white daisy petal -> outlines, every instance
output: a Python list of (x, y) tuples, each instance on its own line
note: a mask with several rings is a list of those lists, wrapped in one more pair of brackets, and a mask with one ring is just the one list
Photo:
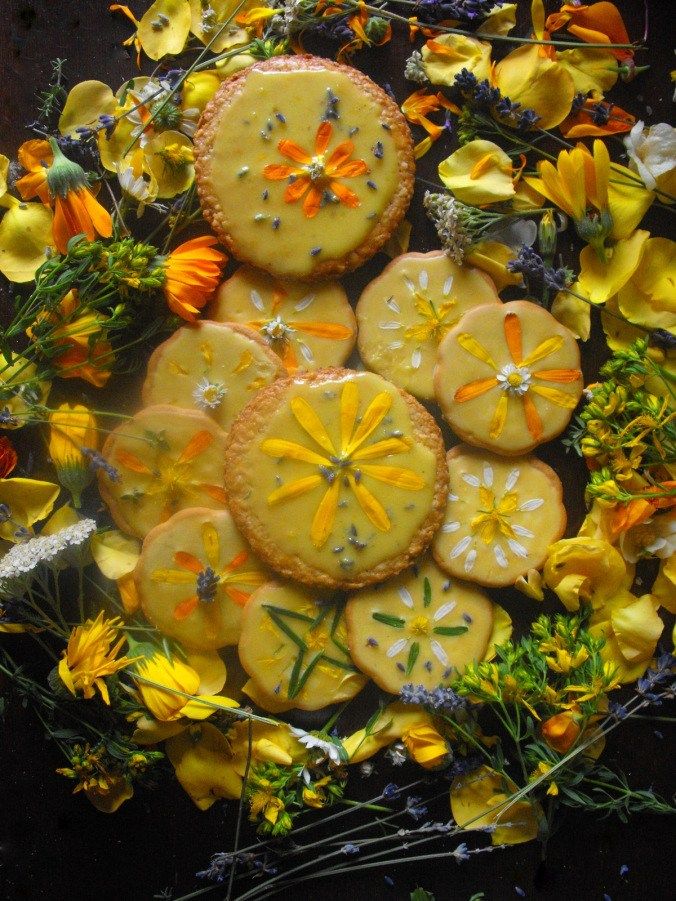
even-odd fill
[(470, 573), (474, 566), (475, 560), (476, 562), (477, 553), (476, 549), (471, 549), (468, 553), (465, 560), (464, 565), (464, 569), (466, 573)]
[(448, 666), (449, 659), (445, 651), (439, 642), (433, 639), (430, 643), (430, 647), (433, 653), (439, 662), (444, 666)]
[(394, 342), (389, 343), (388, 348), (392, 350), (396, 350), (400, 349), (405, 346), (403, 341), (394, 341)]
[(451, 601), (444, 604), (437, 609), (433, 616), (433, 620), (436, 622), (443, 618), (454, 609), (457, 605), (457, 601)]
[(257, 310), (263, 311), (264, 307), (264, 304), (260, 294), (255, 290), (250, 291), (250, 298), (252, 303)]
[(453, 502), (457, 501), (459, 500), (459, 496), (451, 492), (449, 492), (447, 496), (448, 501)]
[(305, 297), (300, 300), (294, 307), (295, 312), (300, 312), (305, 310), (313, 303), (315, 299), (315, 295), (312, 294)]
[(493, 473), (493, 469), (491, 465), (487, 463), (484, 463), (483, 468), (483, 479), (485, 487), (492, 487), (494, 474)]
[(411, 365), (413, 369), (419, 369), (422, 361), (422, 355), (421, 350), (417, 349), (413, 352), (411, 359)]
[(416, 288), (416, 286), (413, 282), (408, 276), (404, 275), (403, 278), (405, 284), (409, 291), (414, 292), (415, 292)]
[(409, 639), (403, 638), (394, 642), (387, 650), (386, 655), (389, 659), (397, 655), (407, 647)]
[(299, 340), (298, 345), (302, 355), (307, 363), (313, 363), (315, 358), (309, 346), (303, 342)]
[(465, 483), (473, 487), (478, 488), (480, 487), (480, 482), (479, 478), (471, 474), (467, 473), (463, 473), (462, 478)]
[(511, 551), (517, 556), (522, 558), (526, 558), (528, 553), (526, 548), (521, 544), (513, 539), (507, 539), (507, 543)]
[(427, 270), (421, 270), (419, 274), (419, 284), (422, 289), (425, 290), (427, 289), (429, 282), (429, 278)]
[(397, 330), (402, 328), (402, 324), (400, 322), (392, 321), (387, 321), (379, 323), (379, 328), (383, 330)]
[(516, 524), (511, 527), (514, 533), (524, 538), (534, 538), (534, 533), (528, 529), (522, 526)]
[(412, 596), (409, 591), (404, 587), (400, 587), (398, 591), (399, 596), (404, 605), (410, 609), (414, 608), (414, 602)]
[(450, 521), (442, 524), (441, 531), (444, 533), (452, 533), (460, 529), (461, 525), (459, 521)]
[(500, 567), (505, 568), (508, 566), (508, 561), (504, 551), (501, 546), (496, 544), (493, 549), (495, 558), (497, 563)]
[(442, 291), (444, 297), (447, 297), (449, 295), (453, 285), (453, 281), (454, 277), (452, 276), (448, 276), (444, 283)]
[(398, 314), (401, 312), (400, 306), (399, 305), (392, 295), (391, 297), (387, 298), (385, 302), (389, 309)]
[(534, 498), (525, 502), (518, 507), (519, 511), (523, 512), (527, 512), (535, 510), (540, 508), (544, 503), (544, 499), (540, 498)]
[(472, 540), (471, 536), (465, 536), (456, 544), (449, 554), (449, 559), (454, 559), (462, 554), (468, 547)]
[(505, 484), (505, 491), (511, 491), (516, 484), (520, 476), (520, 470), (516, 468), (510, 471), (506, 479)]

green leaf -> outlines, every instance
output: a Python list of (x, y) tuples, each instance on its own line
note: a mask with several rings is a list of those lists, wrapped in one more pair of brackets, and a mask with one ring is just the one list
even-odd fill
[(295, 611), (269, 604), (262, 604), (263, 608), (269, 612), (278, 613), (276, 614), (303, 621), (309, 624), (314, 622), (312, 617), (299, 613)]
[(302, 667), (305, 650), (300, 650), (298, 655), (295, 660), (289, 679), (289, 683), (287, 693), (288, 698), (291, 699), (297, 695), (299, 690), (298, 682), (301, 668)]
[(405, 624), (405, 620), (399, 617), (387, 614), (377, 612), (372, 614), (374, 620), (395, 628), (404, 628)]
[(425, 577), (423, 583), (423, 602), (425, 608), (429, 607), (432, 601), (432, 593), (431, 586), (429, 578)]
[(457, 636), (468, 632), (468, 626), (447, 627), (443, 626), (438, 626), (432, 630), (434, 634), (446, 636)]
[(267, 610), (268, 614), (277, 627), (285, 634), (303, 651), (307, 650), (307, 646), (303, 640), (285, 623), (281, 616), (272, 610)]
[(435, 896), (431, 893), (419, 887), (410, 893), (410, 901), (435, 901)]
[(413, 642), (409, 651), (407, 663), (406, 668), (406, 676), (410, 676), (419, 655), (420, 647), (418, 642)]

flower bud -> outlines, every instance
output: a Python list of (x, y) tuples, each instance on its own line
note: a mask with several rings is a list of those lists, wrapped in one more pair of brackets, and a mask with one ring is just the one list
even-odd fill
[(95, 418), (87, 408), (81, 405), (71, 405), (64, 403), (47, 418), (50, 426), (49, 447), (49, 454), (56, 469), (59, 482), (71, 493), (74, 506), (79, 509), (82, 490), (89, 485), (93, 477), (88, 458), (83, 452), (83, 448), (96, 448), (98, 443)]

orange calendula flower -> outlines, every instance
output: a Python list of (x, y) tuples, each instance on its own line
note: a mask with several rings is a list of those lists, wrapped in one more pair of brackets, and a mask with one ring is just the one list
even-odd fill
[(161, 569), (153, 571), (153, 582), (189, 585), (194, 590), (174, 608), (173, 615), (176, 620), (185, 620), (197, 607), (199, 602), (212, 603), (215, 599), (221, 585), (226, 596), (238, 606), (243, 607), (256, 587), (262, 584), (267, 578), (259, 569), (248, 570), (244, 568), (249, 559), (249, 553), (243, 550), (227, 561), (222, 561), (218, 531), (212, 523), (205, 522), (202, 528), (202, 540), (206, 562), (193, 554), (182, 551), (174, 552), (174, 562), (179, 569)]
[(364, 160), (349, 160), (355, 148), (353, 142), (346, 140), (337, 145), (326, 159), (333, 129), (329, 121), (323, 121), (317, 129), (313, 154), (309, 153), (292, 140), (283, 139), (278, 142), (278, 152), (298, 165), (274, 164), (267, 165), (263, 171), (264, 177), (271, 180), (291, 180), (284, 192), (284, 202), (293, 203), (304, 197), (303, 212), (307, 218), (314, 218), (320, 210), (325, 193), (328, 189), (340, 202), (351, 208), (359, 207), (361, 202), (357, 194), (337, 179), (351, 178), (366, 174), (369, 170)]
[(188, 321), (194, 321), (200, 310), (209, 300), (220, 280), (222, 269), (227, 260), (227, 256), (213, 247), (218, 241), (212, 236), (203, 236), (186, 241), (175, 249), (164, 259), (165, 279), (163, 290), (168, 306), (175, 314)]
[(53, 153), (48, 142), (42, 139), (32, 139), (23, 143), (18, 151), (18, 160), (22, 167), (27, 171), (26, 175), (16, 181), (16, 187), (23, 199), (27, 200), (37, 196), (45, 205), (50, 206), (50, 196), (47, 184), (47, 171), (53, 161)]
[(433, 123), (429, 118), (429, 114), (443, 109), (458, 115), (462, 112), (457, 105), (447, 100), (441, 92), (434, 94), (429, 93), (423, 88), (413, 93), (403, 102), (401, 109), (407, 120), (413, 124), (421, 126), (427, 132), (428, 136), (416, 145), (414, 151), (416, 158), (420, 158), (429, 150), (431, 146), (444, 132), (446, 126)]
[(8, 438), (2, 436), (0, 439), (0, 479), (6, 478), (15, 469), (18, 459), (16, 451)]
[(462, 385), (455, 393), (454, 398), (456, 402), (462, 403), (480, 396), (495, 388), (500, 389), (500, 396), (490, 424), (490, 437), (495, 440), (502, 433), (507, 417), (511, 397), (523, 403), (527, 427), (532, 437), (539, 442), (544, 431), (540, 415), (529, 393), (540, 395), (556, 405), (570, 409), (576, 407), (577, 397), (552, 386), (550, 382), (567, 383), (574, 382), (581, 378), (580, 370), (573, 369), (534, 369), (534, 365), (559, 350), (563, 343), (563, 338), (557, 335), (544, 340), (529, 354), (523, 357), (521, 324), (516, 313), (508, 313), (504, 320), (504, 334), (511, 361), (501, 366), (495, 362), (485, 347), (472, 335), (465, 333), (458, 336), (458, 342), (463, 349), (489, 366), (497, 374)]
[(378, 427), (390, 409), (392, 398), (387, 392), (379, 393), (359, 418), (359, 390), (355, 382), (346, 382), (342, 390), (340, 402), (340, 447), (335, 446), (324, 425), (310, 404), (300, 396), (291, 401), (291, 410), (298, 423), (323, 453), (282, 438), (266, 439), (261, 445), (262, 452), (279, 459), (291, 459), (309, 464), (314, 471), (310, 475), (288, 483), (273, 491), (267, 499), (270, 506), (307, 493), (323, 485), (327, 486), (311, 524), (310, 536), (315, 548), (321, 548), (328, 539), (335, 519), (342, 488), (349, 487), (370, 522), (381, 531), (391, 530), (390, 518), (381, 503), (364, 483), (364, 477), (405, 490), (421, 490), (425, 484), (423, 479), (410, 469), (371, 462), (408, 451), (411, 441), (394, 436), (367, 445), (367, 440)]
[(563, 121), (559, 127), (562, 134), (568, 139), (586, 137), (601, 137), (630, 131), (636, 123), (636, 117), (610, 102), (589, 96), (582, 105)]
[(106, 704), (111, 703), (105, 677), (111, 675), (132, 663), (133, 659), (126, 657), (117, 657), (126, 640), (124, 636), (118, 637), (121, 620), (117, 618), (106, 620), (101, 610), (95, 620), (88, 620), (82, 625), (75, 627), (72, 632), (62, 659), (58, 665), (58, 674), (68, 691), (74, 696), (81, 690), (85, 699), (93, 698), (97, 688)]
[[(569, 32), (586, 43), (600, 43), (629, 44), (630, 40), (620, 12), (614, 4), (603, 1), (588, 5), (573, 3), (564, 3), (558, 12), (547, 17), (545, 28), (551, 33), (566, 27)], [(610, 49), (607, 51), (620, 61), (632, 58), (634, 54), (631, 49)]]

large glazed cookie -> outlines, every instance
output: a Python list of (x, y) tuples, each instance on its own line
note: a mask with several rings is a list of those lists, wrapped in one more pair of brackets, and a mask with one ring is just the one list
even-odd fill
[(509, 456), (520, 455), (557, 436), (567, 425), (582, 393), (582, 377), (579, 351), (573, 335), (542, 307), (526, 301), (517, 301), (501, 305), (487, 305), (468, 312), (443, 340), (434, 377), (435, 394), (444, 416), (457, 434), (469, 443)]
[(337, 369), (301, 374), (277, 382), (260, 392), (233, 424), (225, 461), (227, 500), (237, 524), (260, 558), (286, 577), (302, 582), (334, 588), (357, 587), (380, 581), (401, 570), (428, 546), (440, 522), (448, 488), (442, 437), (432, 417), (413, 398), (373, 373)]
[(179, 641), (188, 648), (200, 650), (213, 650), (238, 641), (243, 608), (251, 595), (268, 577), (240, 535), (227, 511), (200, 507), (183, 510), (152, 530), (145, 538), (134, 576), (139, 597), (145, 616), (160, 632)]
[(307, 371), (342, 365), (348, 358), (355, 344), (357, 328), (354, 314), (342, 286), (336, 281), (311, 286), (301, 282), (281, 282), (266, 273), (247, 267), (241, 267), (234, 275), (220, 286), (209, 311), (211, 318), (222, 321), (238, 322), (256, 331), (280, 358), (287, 372), (292, 374), (299, 369)]
[(563, 535), (566, 524), (566, 513), (562, 500), (562, 485), (554, 470), (534, 457), (506, 459), (465, 445), (458, 445), (448, 452), (449, 482), (449, 495), (444, 523), (435, 537), (432, 548), (437, 564), (451, 575), (471, 580), (486, 586), (507, 586), (530, 569), (539, 569), (544, 562), (548, 547)]
[(256, 333), (242, 325), (203, 320), (195, 324), (181, 327), (171, 337), (156, 348), (149, 360), (146, 379), (143, 386), (143, 400), (146, 405), (166, 404), (189, 409), (199, 409), (213, 417), (220, 427), (227, 431), (233, 420), (259, 389), (272, 383), (284, 370), (278, 358)]
[(117, 525), (130, 534), (142, 538), (154, 527), (170, 518), (173, 514), (188, 507), (201, 506), (217, 509), (225, 506), (226, 499), (223, 483), (223, 458), (227, 436), (210, 418), (200, 411), (190, 411), (158, 404), (144, 409), (115, 429), (106, 440), (102, 453), (111, 470), (98, 469), (99, 491)]
[(362, 591), (349, 598), (345, 612), (348, 628), (348, 644), (353, 661), (383, 689), (397, 695), (404, 684), (411, 683), (430, 689), (449, 681), (469, 663), (483, 658), (491, 635), (493, 622), (493, 608), (490, 600), (477, 588), (467, 583), (452, 580), (429, 558), (419, 565), (383, 585)]
[(430, 400), (434, 399), (433, 374), (439, 344), (445, 335), (469, 309), (488, 303), (500, 303), (494, 283), (487, 275), (478, 269), (460, 266), (442, 251), (427, 253), (407, 253), (393, 260), (376, 279), (367, 286), (360, 297), (356, 310), (359, 327), (359, 353), (367, 366), (421, 399)]
[(311, 56), (280, 56), (252, 65), (226, 80), (206, 108), (195, 136), (197, 185), (205, 217), (235, 257), (283, 278), (315, 279), (336, 275), (362, 264), (381, 248), (403, 217), (411, 199), (415, 166), (410, 131), (395, 102), (362, 72), (331, 61)]
[(288, 709), (287, 705), (306, 710), (315, 710), (353, 698), (367, 681), (352, 663), (346, 646), (347, 638), (342, 606), (322, 602), (314, 594), (292, 585), (270, 582), (258, 589), (245, 607), (239, 644), (240, 661), (260, 691), (261, 704), (265, 706), (265, 697), (276, 699)]

